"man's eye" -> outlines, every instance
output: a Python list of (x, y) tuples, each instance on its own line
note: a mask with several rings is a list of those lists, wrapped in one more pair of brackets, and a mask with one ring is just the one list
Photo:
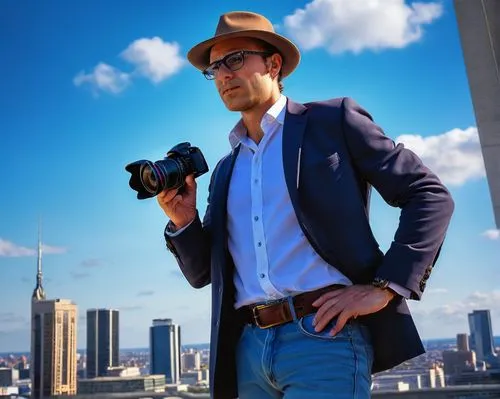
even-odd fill
[(236, 56), (229, 57), (226, 62), (229, 65), (235, 65), (241, 62), (241, 57), (238, 55), (234, 55)]

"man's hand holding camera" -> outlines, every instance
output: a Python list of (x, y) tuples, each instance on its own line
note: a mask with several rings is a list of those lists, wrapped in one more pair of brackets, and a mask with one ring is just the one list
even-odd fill
[(189, 142), (183, 142), (172, 148), (164, 159), (154, 162), (147, 160), (141, 160), (130, 163), (125, 168), (131, 175), (129, 182), (130, 187), (137, 192), (137, 199), (142, 200), (156, 196), (160, 206), (177, 229), (187, 226), (196, 216), (196, 178), (206, 173), (209, 169), (202, 153), (197, 147), (192, 147)]
[(165, 189), (157, 195), (157, 199), (160, 206), (178, 230), (189, 224), (196, 216), (196, 191), (197, 185), (193, 175), (192, 174), (185, 177), (185, 184), (182, 190), (176, 189)]

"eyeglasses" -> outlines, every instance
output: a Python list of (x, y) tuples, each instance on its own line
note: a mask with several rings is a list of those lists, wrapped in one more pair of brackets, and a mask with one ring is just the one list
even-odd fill
[(242, 50), (237, 52), (231, 53), (225, 56), (221, 59), (211, 64), (202, 72), (206, 79), (211, 80), (215, 79), (222, 64), (223, 65), (230, 71), (235, 71), (241, 69), (244, 64), (244, 60), (246, 55), (261, 55), (265, 57), (272, 55), (270, 52), (260, 51)]

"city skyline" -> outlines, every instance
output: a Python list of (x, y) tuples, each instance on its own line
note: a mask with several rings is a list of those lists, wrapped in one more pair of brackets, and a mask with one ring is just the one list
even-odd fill
[[(15, 165), (15, 172), (2, 174), (0, 218), (0, 281), (5, 282), (0, 293), (0, 352), (28, 350), (30, 339), (30, 300), (37, 274), (37, 225), (40, 215), (43, 221), (44, 282), (42, 289), (79, 303), (78, 348), (86, 347), (86, 309), (107, 308), (120, 310), (120, 341), (123, 348), (147, 347), (150, 320), (169, 317), (182, 326), (184, 344), (209, 342), (210, 286), (196, 291), (184, 280), (172, 255), (166, 250), (162, 235), (167, 220), (154, 200), (138, 201), (129, 186), (125, 165), (140, 158), (158, 160), (177, 142), (188, 141), (202, 149), (211, 169), (229, 149), (227, 135), (239, 116), (224, 109), (212, 84), (187, 63), (185, 56), (191, 45), (212, 35), (219, 16), (228, 6), (198, 3), (196, 7), (180, 4), (173, 8), (161, 1), (152, 1), (142, 7), (120, 2), (119, 14), (111, 4), (96, 6), (77, 1), (69, 5), (40, 4), (27, 8), (10, 1), (0, 4), (6, 23), (0, 26), (0, 35), (13, 39), (0, 43), (0, 49), (11, 62), (3, 65), (1, 106), (3, 110), (0, 155), (6, 165)], [(278, 31), (296, 41), (303, 55), (298, 70), (284, 81), (286, 95), (299, 102), (350, 95), (368, 110), (387, 135), (417, 152), (449, 187), (457, 206), (443, 249), (421, 302), (409, 301), (423, 339), (453, 337), (456, 332), (468, 332), (467, 314), (476, 309), (491, 309), (493, 332), (500, 336), (499, 282), (500, 232), (496, 230), (452, 4), (449, 0), (416, 2), (397, 0), (376, 3), (367, 11), (358, 0), (339, 8), (338, 1), (285, 1), (278, 4), (231, 3), (231, 8), (256, 11), (268, 16)], [(397, 224), (398, 209), (389, 209), (374, 192), (371, 215), (374, 233), (384, 251), (388, 248)], [(198, 178), (199, 213), (204, 213), (210, 173)], [(319, 36), (313, 41), (306, 26), (316, 25)], [(185, 29), (184, 15), (197, 29)], [(325, 24), (322, 15), (328, 15), (333, 24)]]

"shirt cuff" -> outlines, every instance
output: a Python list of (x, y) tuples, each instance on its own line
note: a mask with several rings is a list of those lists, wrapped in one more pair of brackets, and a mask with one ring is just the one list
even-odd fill
[(407, 299), (410, 299), (411, 295), (411, 291), (410, 290), (395, 283), (391, 282), (390, 282), (388, 286), (388, 288), (389, 288), (399, 295)]
[(174, 226), (172, 222), (169, 222), (166, 227), (165, 230), (165, 234), (170, 237), (175, 237), (182, 233), (185, 230), (193, 223), (196, 218), (189, 223), (185, 226), (177, 230), (173, 231), (172, 228)]

